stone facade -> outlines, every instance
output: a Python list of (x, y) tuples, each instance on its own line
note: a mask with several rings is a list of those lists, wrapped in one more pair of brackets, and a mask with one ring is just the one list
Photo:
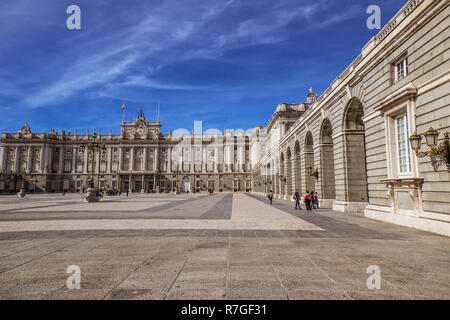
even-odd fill
[(122, 122), (120, 135), (98, 133), (99, 150), (93, 154), (86, 148), (82, 148), (93, 135), (88, 133), (82, 134), (67, 132), (33, 133), (27, 124), (17, 133), (2, 133), (0, 187), (0, 192), (16, 192), (20, 187), (23, 178), (17, 173), (23, 170), (27, 172), (25, 180), (25, 189), (29, 192), (78, 192), (87, 188), (92, 169), (94, 173), (95, 186), (101, 189), (115, 189), (123, 191), (128, 190), (132, 192), (173, 192), (177, 189), (182, 192), (205, 192), (209, 189), (219, 192), (224, 191), (251, 191), (251, 168), (249, 154), (249, 137), (247, 133), (227, 130), (222, 134), (218, 130), (188, 133), (182, 131), (166, 134), (160, 133), (161, 125), (159, 121), (149, 123), (141, 110), (134, 122)]
[[(382, 30), (365, 45), (360, 54), (317, 100), (312, 90), (304, 104), (292, 105), (285, 104), (278, 106), (267, 127), (260, 129), (268, 138), (264, 147), (257, 147), (252, 145), (252, 149), (261, 149), (260, 159), (253, 167), (253, 179), (254, 192), (265, 193), (272, 189), (276, 198), (290, 199), (297, 188), (303, 194), (306, 190), (318, 192), (322, 206), (349, 213), (363, 213), (368, 217), (443, 234), (450, 235), (450, 174), (445, 165), (435, 168), (430, 157), (418, 158), (409, 145), (408, 138), (416, 131), (422, 135), (430, 126), (441, 132), (440, 141), (444, 138), (443, 133), (450, 129), (450, 54), (449, 45), (450, 9), (448, 1), (410, 0)], [(288, 110), (294, 110), (300, 116), (293, 122)], [(427, 150), (427, 146), (423, 140), (421, 150)], [(253, 141), (258, 144), (260, 140), (255, 137)]]

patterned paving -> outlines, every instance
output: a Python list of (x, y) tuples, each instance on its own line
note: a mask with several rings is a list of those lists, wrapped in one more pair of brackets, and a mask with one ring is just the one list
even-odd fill
[[(292, 202), (275, 201), (271, 207), (265, 198), (253, 195), (236, 194), (196, 195), (147, 195), (133, 194), (129, 196), (105, 198), (100, 208), (88, 207), (81, 202), (78, 195), (33, 195), (22, 201), (12, 196), (0, 196), (0, 299), (433, 299), (450, 299), (450, 239), (421, 231), (321, 209), (310, 213), (294, 210)], [(68, 290), (65, 284), (68, 275), (65, 269), (70, 265), (78, 265), (81, 269), (81, 290)], [(381, 289), (369, 290), (366, 285), (368, 275), (366, 271), (371, 264), (381, 268)]]

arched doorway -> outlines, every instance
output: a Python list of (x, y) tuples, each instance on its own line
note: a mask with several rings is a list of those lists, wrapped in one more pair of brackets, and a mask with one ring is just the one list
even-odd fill
[(344, 119), (345, 146), (346, 172), (347, 198), (348, 202), (368, 202), (367, 189), (366, 166), (365, 138), (364, 133), (364, 124), (362, 119), (364, 112), (362, 104), (359, 99), (354, 98), (349, 101)]
[(191, 186), (190, 177), (188, 176), (184, 176), (182, 180), (181, 188), (182, 192), (187, 192), (185, 193), (191, 192)]
[[(320, 154), (321, 168), (320, 172), (321, 186), (322, 190), (321, 198), (325, 200), (328, 199), (333, 200), (336, 198), (335, 185), (334, 158), (333, 144), (332, 133), (332, 128), (331, 123), (329, 119), (325, 119), (322, 123), (320, 135), (320, 148), (321, 156)], [(328, 206), (332, 203), (324, 205)]]
[(314, 161), (314, 157), (313, 138), (312, 133), (308, 131), (306, 135), (305, 142), (305, 164), (306, 190), (310, 192), (315, 190), (315, 177), (311, 172), (315, 170)]

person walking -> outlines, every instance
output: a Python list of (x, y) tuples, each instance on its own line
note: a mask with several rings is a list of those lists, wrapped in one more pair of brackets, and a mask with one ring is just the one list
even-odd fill
[(127, 189), (126, 191), (126, 195), (128, 198), (129, 193), (129, 189)]
[(295, 210), (301, 210), (300, 201), (301, 197), (298, 190), (296, 190), (296, 191), (293, 198), (294, 198), (295, 202), (296, 202), (295, 205)]
[(270, 202), (270, 206), (271, 204), (272, 206), (273, 194), (271, 189), (270, 191), (267, 196), (268, 196)]
[(304, 194), (304, 198), (306, 209), (307, 211), (311, 211), (311, 195), (308, 190), (307, 192), (306, 190), (305, 196)]
[(313, 198), (314, 197), (315, 208), (318, 209), (319, 209), (319, 204), (318, 193), (316, 192), (312, 193), (314, 194)]
[(314, 191), (311, 191), (310, 196), (311, 194), (311, 209), (315, 209), (315, 204), (314, 195)]

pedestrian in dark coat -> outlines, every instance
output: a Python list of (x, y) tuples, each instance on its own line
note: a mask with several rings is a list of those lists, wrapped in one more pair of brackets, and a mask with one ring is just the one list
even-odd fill
[(267, 195), (270, 201), (270, 205), (272, 205), (273, 195), (272, 190), (267, 194), (269, 195)]
[(295, 202), (295, 210), (301, 210), (300, 201), (301, 197), (298, 190), (296, 190), (296, 191), (293, 198), (294, 198)]

